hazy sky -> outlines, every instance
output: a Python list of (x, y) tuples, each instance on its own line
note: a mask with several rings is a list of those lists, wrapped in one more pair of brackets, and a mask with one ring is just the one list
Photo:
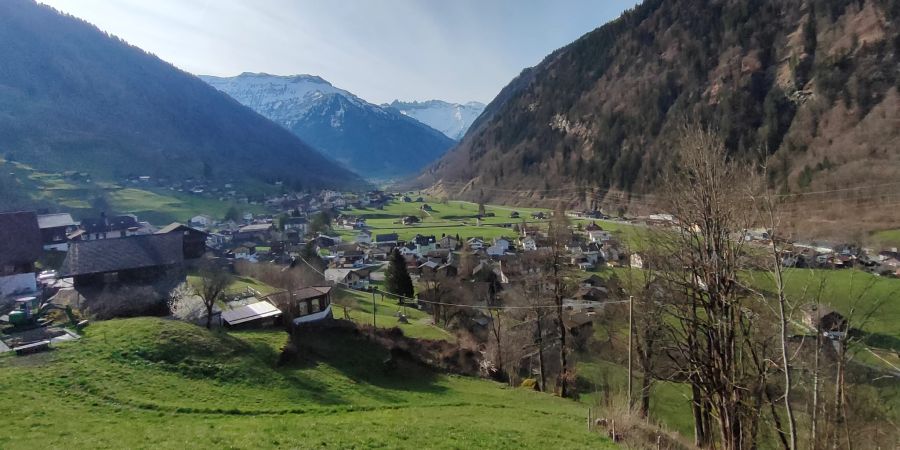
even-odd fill
[(247, 71), (286, 75), (302, 73), (315, 74), (370, 101), (378, 104), (398, 98), (405, 100), (489, 101), (522, 69), (536, 64), (547, 54), (621, 14), (637, 0), (214, 0), (39, 0), (58, 9), (81, 18), (192, 73), (228, 76)]

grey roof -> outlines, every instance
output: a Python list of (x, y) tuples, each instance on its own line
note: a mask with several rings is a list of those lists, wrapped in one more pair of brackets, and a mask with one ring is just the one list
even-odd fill
[(298, 300), (304, 300), (318, 298), (323, 297), (329, 294), (332, 288), (331, 286), (315, 286), (311, 287), (307, 287), (299, 290), (294, 293), (294, 298)]
[(241, 227), (238, 231), (243, 233), (252, 232), (256, 232), (267, 231), (273, 228), (273, 224), (269, 223), (261, 223), (259, 224), (252, 224)]
[(178, 233), (144, 235), (110, 239), (105, 239), (86, 241), (77, 241), (72, 243), (60, 270), (61, 276), (65, 277), (118, 271), (132, 269), (179, 264), (183, 262), (182, 235)]
[(397, 241), (399, 237), (397, 233), (388, 233), (386, 234), (379, 234), (375, 236), (375, 241), (378, 242), (382, 242)]
[(9, 213), (0, 213), (0, 265), (11, 264), (32, 263), (40, 257), (42, 250), (42, 240), (36, 214), (32, 212), (13, 212)]
[(60, 213), (56, 214), (37, 215), (38, 225), (40, 229), (44, 229), (75, 226), (78, 225), (74, 221), (69, 213)]

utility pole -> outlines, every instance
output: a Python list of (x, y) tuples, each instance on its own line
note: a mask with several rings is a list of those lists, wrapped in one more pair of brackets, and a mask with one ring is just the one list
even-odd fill
[(375, 336), (376, 320), (376, 311), (377, 307), (376, 300), (376, 290), (373, 289), (372, 293), (373, 311), (373, 321), (372, 334), (373, 340)]
[(632, 408), (632, 390), (633, 368), (633, 296), (629, 296), (628, 330), (629, 339), (628, 342), (628, 369), (627, 392), (627, 401), (629, 410)]

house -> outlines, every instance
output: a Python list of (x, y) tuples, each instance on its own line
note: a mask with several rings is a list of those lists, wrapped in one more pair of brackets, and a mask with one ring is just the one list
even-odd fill
[(459, 244), (459, 240), (453, 237), (444, 235), (437, 243), (437, 247), (443, 249), (456, 250)]
[(195, 259), (203, 256), (206, 252), (206, 242), (209, 234), (205, 232), (174, 221), (173, 223), (157, 231), (156, 234), (180, 233), (183, 237), (183, 255), (184, 259)]
[(0, 298), (23, 294), (29, 294), (36, 291), (35, 262), (41, 257), (42, 245), (41, 232), (39, 228), (37, 217), (34, 212), (12, 212), (10, 213), (0, 213)]
[(632, 253), (629, 257), (629, 261), (630, 267), (640, 269), (646, 268), (646, 265), (641, 255), (637, 253)]
[(533, 251), (537, 250), (537, 243), (534, 238), (530, 236), (526, 236), (519, 240), (519, 244), (523, 251)]
[(367, 290), (369, 286), (371, 269), (365, 269), (331, 268), (325, 270), (324, 276), (326, 280), (345, 285), (353, 289), (362, 290)]
[(235, 259), (239, 259), (251, 261), (256, 261), (256, 257), (257, 253), (256, 248), (256, 244), (251, 242), (246, 242), (239, 245), (232, 249), (229, 253), (231, 257)]
[(520, 216), (519, 212), (515, 211), (513, 211), (509, 214), (509, 218), (513, 218), (515, 219), (520, 218)]
[(612, 240), (612, 236), (610, 232), (600, 229), (602, 230), (592, 230), (588, 231), (588, 237), (591, 242), (597, 243)]
[(287, 312), (292, 319), (294, 325), (297, 326), (332, 318), (331, 298), (330, 294), (333, 288), (330, 286), (313, 286), (301, 289), (295, 292), (291, 293), (290, 305)]
[(403, 225), (412, 225), (420, 222), (420, 218), (413, 216), (405, 216), (402, 220)]
[(283, 312), (269, 301), (258, 301), (221, 312), (221, 319), (224, 324), (229, 327), (234, 327), (238, 326), (245, 327), (255, 326), (256, 327), (273, 325)]
[(67, 251), (68, 247), (68, 234), (72, 232), (78, 227), (69, 213), (54, 214), (38, 215), (37, 219), (41, 234), (43, 249), (46, 250)]
[(423, 204), (420, 209), (425, 212), (429, 212), (433, 211), (432, 207), (426, 203), (427, 204)]
[(820, 307), (817, 309), (811, 309), (804, 312), (803, 320), (806, 325), (817, 330), (825, 336), (834, 339), (841, 339), (848, 330), (848, 324), (846, 318), (838, 312), (832, 309), (824, 307)]
[(478, 238), (470, 238), (467, 242), (468, 247), (472, 250), (480, 250), (484, 248), (484, 242), (482, 239)]
[(306, 218), (302, 217), (287, 217), (282, 222), (285, 232), (295, 231), (301, 236), (306, 235), (308, 231), (308, 222)]
[(530, 214), (532, 219), (542, 220), (546, 218), (546, 217), (545, 213), (541, 212), (534, 212)]
[(266, 242), (270, 240), (272, 231), (275, 229), (272, 223), (259, 223), (257, 224), (252, 224), (241, 227), (233, 234), (233, 240), (236, 242), (249, 241)]
[(359, 232), (354, 236), (354, 242), (358, 244), (370, 244), (372, 241), (372, 233), (367, 230), (363, 230)]
[(486, 252), (490, 256), (500, 256), (505, 254), (511, 248), (511, 243), (508, 239), (500, 237), (502, 238), (495, 239), (494, 244), (487, 248)]
[(390, 233), (386, 234), (381, 234), (375, 235), (375, 242), (377, 245), (392, 244), (396, 245), (398, 243), (399, 237), (397, 233)]
[(189, 226), (200, 228), (207, 228), (214, 223), (213, 219), (207, 215), (199, 215), (192, 217), (189, 221)]
[(59, 272), (61, 278), (72, 277), (75, 286), (98, 286), (134, 283), (142, 284), (154, 282), (168, 276), (183, 277), (183, 235), (179, 233), (169, 233), (126, 237), (118, 239), (103, 239), (71, 243), (69, 250)]
[(414, 239), (416, 253), (420, 256), (424, 255), (431, 251), (435, 250), (437, 247), (437, 243), (436, 239), (434, 235), (425, 236), (417, 234)]
[(82, 236), (82, 240), (92, 240), (123, 237), (136, 235), (141, 227), (135, 216), (127, 215), (108, 217), (103, 212), (99, 219), (84, 219), (81, 223), (81, 227), (85, 232)]

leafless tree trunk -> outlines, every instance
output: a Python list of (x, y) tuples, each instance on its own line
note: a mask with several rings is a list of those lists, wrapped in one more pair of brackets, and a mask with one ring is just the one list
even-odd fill
[(549, 225), (548, 235), (551, 251), (551, 260), (550, 283), (553, 289), (553, 295), (556, 308), (556, 314), (560, 343), (559, 355), (561, 367), (557, 383), (560, 396), (565, 397), (569, 396), (568, 382), (571, 376), (567, 352), (567, 332), (564, 318), (563, 301), (568, 289), (565, 268), (566, 245), (570, 243), (572, 235), (569, 222), (561, 204), (554, 212), (553, 217)]
[(791, 362), (788, 355), (788, 303), (785, 292), (784, 268), (783, 263), (784, 253), (779, 245), (780, 233), (776, 201), (768, 189), (762, 199), (762, 207), (769, 230), (771, 265), (769, 271), (775, 283), (778, 308), (780, 332), (780, 348), (784, 381), (784, 394), (783, 399), (788, 422), (789, 441), (788, 450), (797, 450), (797, 438), (796, 421), (791, 400), (793, 384)]
[(211, 330), (212, 322), (212, 315), (215, 304), (221, 297), (231, 282), (231, 277), (224, 271), (215, 267), (210, 263), (206, 263), (201, 268), (199, 272), (199, 283), (195, 288), (197, 294), (203, 301), (206, 312), (206, 328)]

